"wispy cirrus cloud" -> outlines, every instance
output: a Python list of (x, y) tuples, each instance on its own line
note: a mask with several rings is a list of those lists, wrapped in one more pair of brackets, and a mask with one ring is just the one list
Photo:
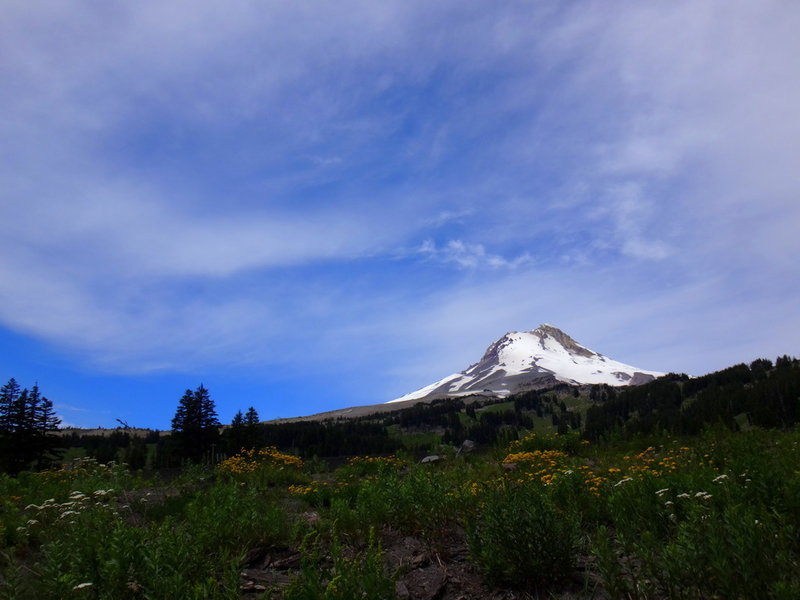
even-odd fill
[(486, 268), (493, 269), (507, 268), (512, 269), (531, 263), (533, 259), (530, 254), (525, 253), (510, 259), (497, 254), (489, 253), (482, 244), (470, 244), (458, 239), (449, 241), (441, 246), (437, 246), (435, 242), (429, 239), (421, 244), (417, 251), (422, 256), (428, 259), (447, 264), (452, 264), (464, 269)]
[[(330, 7), (297, 3), (224, 5), (176, 0), (149, 5), (65, 6), (55, 2), (7, 2), (0, 23), (0, 220), (7, 225), (0, 240), (0, 320), (5, 327), (45, 341), (96, 367), (118, 373), (302, 364), (323, 370), (344, 353), (364, 372), (437, 370), (462, 357), (457, 335), (482, 346), (505, 330), (553, 322), (612, 356), (658, 370), (668, 351), (721, 367), (725, 356), (759, 353), (789, 342), (778, 324), (797, 320), (785, 299), (797, 297), (800, 207), (796, 166), (800, 160), (800, 80), (796, 73), (800, 12), (795, 3), (700, 0), (644, 4), (624, 1), (612, 15), (604, 2), (472, 6), (456, 3), (346, 1)], [(734, 339), (723, 326), (722, 316), (763, 334)], [(631, 356), (615, 356), (620, 338), (641, 351)]]

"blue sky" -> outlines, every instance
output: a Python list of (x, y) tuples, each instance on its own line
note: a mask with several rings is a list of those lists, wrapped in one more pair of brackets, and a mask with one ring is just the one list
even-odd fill
[(206, 384), (224, 422), (251, 404), (267, 419), (390, 400), (468, 366), (503, 333), (552, 322), (592, 349), (641, 368), (698, 374), (762, 356), (798, 353), (800, 278), (800, 70), (800, 6), (796, 1), (428, 2), (409, 0), (318, 2), (32, 2), (8, 0), (0, 12), (0, 378), (39, 384), (68, 424), (112, 427), (118, 417), (138, 426), (167, 428), (183, 390)]

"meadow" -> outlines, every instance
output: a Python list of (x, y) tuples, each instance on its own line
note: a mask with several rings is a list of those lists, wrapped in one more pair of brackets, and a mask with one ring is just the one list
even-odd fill
[(437, 449), (438, 460), (422, 464), (410, 455), (356, 456), (334, 466), (319, 460), (305, 460), (272, 447), (243, 451), (213, 467), (192, 467), (171, 478), (132, 472), (125, 465), (81, 459), (56, 470), (0, 477), (0, 599), (204, 599), (277, 598), (287, 600), (381, 598), (800, 598), (800, 429), (734, 432), (714, 427), (700, 435), (682, 438), (650, 436), (615, 442), (590, 443), (575, 434), (532, 434), (465, 453), (448, 446)]

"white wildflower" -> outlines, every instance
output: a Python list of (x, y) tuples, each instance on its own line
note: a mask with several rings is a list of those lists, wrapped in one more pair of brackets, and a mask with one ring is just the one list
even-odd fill
[(677, 495), (677, 498), (682, 499), (687, 499), (690, 497), (688, 493), (682, 493)]
[(655, 494), (660, 497), (669, 490), (668, 488), (665, 488), (658, 490)]
[(728, 475), (724, 474), (721, 474), (712, 480), (713, 483), (719, 483), (723, 481), (728, 478)]
[(673, 501), (666, 501), (665, 504), (665, 506), (672, 506), (674, 504)]
[(40, 510), (42, 509), (42, 507), (35, 504), (30, 504), (26, 506), (24, 510), (29, 510), (33, 509)]
[(27, 525), (30, 526), (35, 525), (39, 523), (39, 521), (34, 519), (31, 519), (27, 521)]
[(74, 587), (71, 589), (76, 590), (87, 588), (93, 586), (93, 582), (85, 582), (74, 586)]

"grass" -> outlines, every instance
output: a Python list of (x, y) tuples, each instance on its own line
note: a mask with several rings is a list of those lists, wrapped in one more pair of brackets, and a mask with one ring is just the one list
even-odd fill
[(576, 435), (532, 434), (492, 452), (455, 457), (424, 465), (399, 457), (357, 457), (332, 472), (273, 449), (241, 454), (211, 470), (194, 467), (170, 483), (134, 476), (122, 465), (102, 465), (83, 459), (63, 470), (0, 478), (0, 598), (82, 599), (155, 598), (239, 599), (242, 569), (253, 563), (252, 555), (301, 552), (304, 558), (286, 570), (288, 581), (263, 589), (262, 598), (309, 599), (394, 598), (396, 579), (409, 576), (409, 567), (393, 568), (384, 547), (394, 539), (417, 539), (440, 564), (451, 571), (464, 554), (480, 575), (481, 587), (466, 591), (465, 597), (484, 597), (493, 590), (512, 589), (528, 594), (631, 598), (800, 598), (800, 431), (753, 430), (735, 434), (716, 429), (690, 440), (661, 437), (598, 445), (583, 443)]
[(388, 429), (390, 436), (400, 440), (407, 451), (426, 451), (437, 446), (441, 440), (441, 436), (439, 433), (427, 431), (417, 432), (403, 432), (399, 425), (390, 425)]

